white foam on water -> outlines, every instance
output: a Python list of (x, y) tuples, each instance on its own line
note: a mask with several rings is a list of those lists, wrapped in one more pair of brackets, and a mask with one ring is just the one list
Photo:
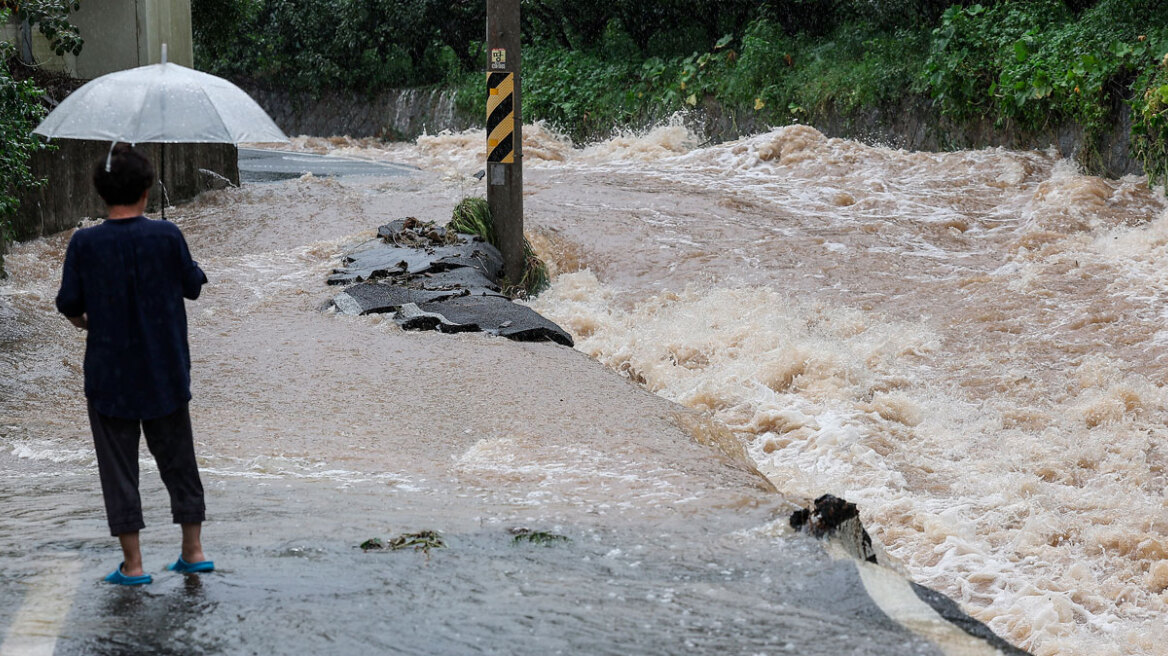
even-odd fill
[[(577, 347), (667, 398), (709, 414), (750, 439), (749, 451), (758, 466), (784, 492), (809, 498), (833, 491), (859, 504), (871, 529), (918, 580), (947, 591), (995, 629), (1039, 653), (1157, 653), (1141, 646), (1164, 629), (1152, 619), (1164, 610), (1164, 496), (1153, 485), (1164, 478), (1146, 456), (1166, 434), (1163, 428), (1124, 418), (1132, 404), (1163, 409), (1165, 391), (1142, 378), (1095, 371), (1096, 363), (1086, 362), (1079, 373), (1090, 379), (1061, 418), (1048, 409), (1012, 408), (1000, 398), (979, 406), (925, 377), (920, 356), (937, 350), (937, 339), (926, 326), (891, 322), (867, 313), (796, 302), (767, 289), (712, 289), (663, 294), (623, 312), (604, 300), (612, 295), (588, 272), (563, 275), (534, 306), (578, 335)], [(1024, 411), (1043, 413), (1050, 426), (1034, 434), (1003, 427)]]
[(907, 315), (915, 302), (921, 321), (904, 321), (805, 288), (780, 292), (765, 286), (719, 286), (677, 279), (678, 291), (633, 294), (602, 282), (590, 271), (564, 274), (532, 305), (576, 335), (578, 348), (668, 399), (708, 413), (743, 436), (757, 465), (785, 493), (812, 497), (828, 491), (857, 502), (871, 531), (917, 580), (950, 594), (1002, 635), (1038, 654), (1162, 654), (1168, 626), (1161, 621), (1168, 606), (1168, 383), (1164, 377), (1168, 239), (1164, 202), (1138, 177), (1110, 180), (1088, 176), (1050, 152), (909, 153), (826, 138), (808, 127), (790, 127), (734, 142), (646, 161), (624, 156), (594, 166), (624, 171), (635, 164), (646, 176), (696, 190), (731, 193), (780, 205), (787, 238), (838, 224), (844, 237), (818, 241), (822, 253), (851, 256), (865, 224), (882, 237), (864, 252), (938, 263), (906, 264), (901, 279), (933, 283), (941, 293), (961, 292), (966, 303), (931, 308), (929, 295), (907, 287), (890, 306)]
[(70, 463), (90, 465), (96, 462), (92, 449), (88, 444), (86, 448), (68, 448), (59, 443), (43, 440), (29, 440), (27, 441), (12, 441), (8, 444), (11, 454), (20, 459), (35, 461), (44, 461), (58, 463)]
[[(827, 137), (807, 126), (790, 126), (710, 147), (677, 121), (579, 149), (544, 126), (525, 126), (526, 164), (537, 172), (579, 174), (595, 186), (610, 181), (614, 193), (601, 199), (547, 191), (565, 214), (605, 203), (605, 212), (631, 214), (656, 233), (624, 261), (610, 255), (603, 268), (563, 274), (532, 305), (576, 335), (578, 348), (662, 396), (710, 415), (741, 435), (758, 467), (787, 494), (811, 497), (830, 491), (857, 503), (871, 532), (916, 580), (947, 593), (1005, 637), (1040, 655), (1162, 654), (1168, 639), (1168, 381), (1165, 376), (1168, 225), (1163, 203), (1139, 177), (1114, 181), (1085, 175), (1052, 152), (978, 151), (918, 154)], [(572, 487), (602, 481), (630, 493), (620, 503), (679, 503), (691, 494), (649, 463), (622, 462), (585, 449), (532, 455), (522, 435), (477, 442), (454, 465), (461, 475), (538, 483), (534, 494), (513, 500), (515, 504), (585, 503)], [(227, 293), (199, 308), (258, 318), (274, 297), (310, 293), (341, 241), (284, 251), (276, 239), (258, 253), (217, 252)], [(298, 148), (416, 165), (459, 179), (482, 168), (485, 134), (474, 131), (421, 137), (414, 144), (383, 144), (370, 139), (295, 140)], [(64, 237), (17, 246), (7, 260), (22, 282), (19, 289), (0, 286), (6, 300), (24, 311), (50, 311)], [(312, 460), (217, 460), (210, 467), (231, 476), (382, 477), (400, 486), (410, 479), (390, 472), (371, 475)], [(725, 270), (677, 267), (632, 289), (609, 282), (651, 248), (689, 249)], [(22, 382), (45, 388), (79, 377), (79, 350), (65, 325), (51, 324), (60, 347)], [(360, 212), (366, 201), (332, 181), (311, 178), (278, 187), (301, 206), (341, 194), (340, 212)], [(672, 208), (622, 208), (619, 186), (659, 188), (661, 195), (703, 201), (698, 222)], [(239, 200), (288, 206), (290, 198), (258, 187), (206, 196), (195, 211), (212, 214)], [(269, 425), (243, 425), (240, 440), (278, 450)], [(28, 443), (29, 457), (54, 458), (61, 445)], [(204, 225), (202, 239), (230, 246), (233, 231), (219, 237)], [(261, 214), (246, 229), (286, 226)], [(750, 283), (733, 282), (748, 262), (755, 262)], [(225, 323), (195, 317), (192, 332)], [(243, 401), (260, 405), (264, 390)], [(746, 229), (751, 243), (733, 240)], [(766, 266), (783, 259), (790, 270)]]
[(319, 481), (349, 485), (363, 483), (389, 484), (402, 491), (421, 491), (425, 482), (417, 477), (397, 472), (376, 472), (341, 469), (326, 461), (284, 456), (259, 456), (245, 458), (211, 455), (203, 459), (199, 470), (209, 475), (233, 478), (243, 478), (261, 480), (280, 480), (293, 479)]

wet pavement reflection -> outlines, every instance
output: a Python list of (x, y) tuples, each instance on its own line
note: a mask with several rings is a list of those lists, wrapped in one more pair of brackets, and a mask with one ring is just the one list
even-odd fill
[[(409, 508), (416, 494), (456, 497), (464, 486), (410, 493), (370, 483), (345, 488), (304, 481), (267, 486), (261, 482), (210, 477), (218, 521), (208, 525), (205, 540), (220, 568), (215, 573), (184, 576), (161, 571), (177, 546), (177, 531), (165, 526), (164, 508), (148, 509), (143, 548), (156, 583), (140, 588), (118, 588), (98, 581), (113, 564), (109, 541), (92, 530), (101, 519), (99, 508), (80, 503), (79, 494), (94, 472), (66, 471), (32, 480), (17, 478), (6, 455), (0, 460), (4, 489), (22, 491), (0, 499), (4, 516), (36, 518), (35, 533), (6, 522), (0, 530), (0, 550), (7, 564), (0, 578), (0, 621), (8, 625), (53, 554), (69, 554), (81, 562), (80, 570), (69, 582), (77, 591), (56, 643), (55, 654), (362, 653), (372, 649), (404, 654), (505, 653), (676, 653), (929, 654), (941, 652), (892, 622), (865, 596), (853, 561), (830, 559), (816, 542), (791, 533), (783, 520), (772, 524), (706, 515), (691, 523), (665, 517), (633, 524), (579, 516), (569, 523), (548, 525), (529, 510), (479, 502), (463, 503), (464, 512), (434, 514), (431, 508)], [(363, 551), (357, 547), (366, 538), (425, 528), (439, 530), (448, 547), (428, 551)], [(509, 529), (520, 525), (552, 530), (571, 539), (551, 546), (516, 542)], [(146, 498), (163, 493), (156, 481), (145, 482)]]

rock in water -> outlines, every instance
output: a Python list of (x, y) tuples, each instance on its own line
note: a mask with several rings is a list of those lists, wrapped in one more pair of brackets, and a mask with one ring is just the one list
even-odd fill
[(870, 537), (860, 520), (857, 505), (829, 494), (825, 494), (814, 501), (813, 509), (799, 509), (790, 516), (790, 525), (797, 530), (803, 530), (817, 538), (831, 538), (835, 540), (855, 557), (873, 563), (877, 562), (875, 551)]

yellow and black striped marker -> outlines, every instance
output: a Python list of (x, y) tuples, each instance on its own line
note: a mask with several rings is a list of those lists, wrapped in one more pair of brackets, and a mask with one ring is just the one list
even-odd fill
[(488, 162), (511, 164), (515, 161), (514, 152), (515, 148), (514, 139), (515, 124), (514, 109), (514, 73), (490, 72), (488, 76), (487, 121), (488, 145)]

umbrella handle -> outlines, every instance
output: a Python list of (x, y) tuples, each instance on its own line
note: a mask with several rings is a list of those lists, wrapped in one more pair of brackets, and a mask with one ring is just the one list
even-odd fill
[(111, 168), (112, 152), (118, 141), (113, 141), (108, 151), (105, 166), (105, 170), (108, 174)]
[(166, 174), (166, 143), (161, 143), (160, 170), (161, 173), (159, 177), (160, 194), (161, 216), (162, 220), (166, 221), (166, 207), (168, 200), (167, 190), (164, 182)]

